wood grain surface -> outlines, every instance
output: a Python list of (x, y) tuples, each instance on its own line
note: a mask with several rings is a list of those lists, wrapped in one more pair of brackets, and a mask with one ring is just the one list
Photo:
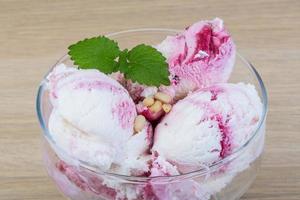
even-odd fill
[(33, 199), (54, 200), (63, 200), (61, 196), (47, 176), (41, 161), (40, 144), (40, 137), (41, 131), (35, 113), (35, 100), (36, 92), (39, 82), (52, 64), (66, 52), (66, 48), (69, 44), (86, 37), (127, 29), (149, 27), (172, 28), (182, 28), (200, 19), (210, 19), (216, 16), (223, 18), (237, 45), (240, 53), (252, 61), (263, 78), (267, 87), (269, 96), (269, 110), (267, 124), (267, 136), (265, 154), (261, 170), (254, 184), (242, 199), (283, 200), (300, 200), (300, 194), (300, 46), (300, 0), (259, 0), (243, 1), (229, 0), (223, 1), (161, 0), (108, 0), (104, 1), (94, 0), (87, 1), (75, 0), (0, 0), (0, 199), (7, 200)]

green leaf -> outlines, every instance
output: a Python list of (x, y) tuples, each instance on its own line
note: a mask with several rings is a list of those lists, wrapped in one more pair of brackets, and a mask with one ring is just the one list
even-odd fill
[(77, 43), (68, 47), (69, 51), (68, 53), (74, 62), (74, 64), (79, 66), (79, 68), (86, 69), (97, 69), (104, 73), (109, 74), (113, 72), (118, 71), (118, 66), (115, 60), (119, 55), (121, 51), (118, 46), (117, 42), (103, 36), (98, 36), (100, 37), (96, 37), (77, 42)]
[(141, 84), (156, 86), (160, 86), (161, 84), (166, 85), (170, 85), (168, 66), (166, 59), (159, 51), (148, 45), (142, 44), (135, 47), (128, 52), (127, 58), (129, 66), (125, 74), (125, 77), (137, 82)]

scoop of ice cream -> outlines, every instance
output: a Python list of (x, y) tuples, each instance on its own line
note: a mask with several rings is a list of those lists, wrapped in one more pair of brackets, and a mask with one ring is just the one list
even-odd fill
[(121, 86), (118, 82), (111, 78), (96, 70), (79, 70), (61, 65), (56, 67), (48, 77), (51, 100), (53, 106), (53, 110), (49, 122), (49, 127), (50, 133), (55, 142), (68, 153), (80, 160), (84, 161), (97, 166), (104, 170), (109, 169), (112, 162), (121, 162), (125, 155), (124, 149), (128, 140), (133, 134), (133, 123), (136, 116), (135, 105), (125, 88)]
[[(135, 105), (125, 88), (116, 81), (110, 78), (104, 74), (96, 70), (76, 70), (69, 73), (70, 69), (66, 70), (55, 70), (49, 77), (50, 92), (52, 95), (52, 100), (54, 109), (58, 110), (59, 114), (67, 121), (77, 128), (84, 132), (98, 136), (103, 142), (109, 142), (126, 141), (133, 133), (133, 122), (136, 116)], [(65, 77), (62, 79), (56, 79), (56, 77)], [(64, 66), (59, 66), (57, 67), (61, 68)]]
[(212, 84), (226, 82), (228, 79), (232, 70), (236, 53), (235, 46), (229, 34), (224, 27), (221, 19), (217, 18), (211, 21), (200, 21), (186, 28), (186, 30), (174, 36), (169, 36), (160, 44), (155, 47), (165, 55), (169, 64), (170, 77), (172, 85), (168, 87), (164, 86), (160, 88), (163, 92), (174, 95), (178, 99), (184, 97), (188, 92), (200, 88), (206, 87)]
[(256, 128), (261, 117), (262, 104), (258, 95), (253, 85), (241, 83), (236, 84), (222, 83), (197, 91), (176, 103), (171, 111), (158, 125), (155, 131), (154, 145), (152, 150), (163, 156), (169, 161), (178, 165), (178, 169), (182, 172), (186, 172), (198, 168), (207, 166), (223, 158), (242, 145), (250, 138)]

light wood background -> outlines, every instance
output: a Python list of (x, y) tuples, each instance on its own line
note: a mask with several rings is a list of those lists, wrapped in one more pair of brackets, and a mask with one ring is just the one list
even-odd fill
[(63, 199), (52, 183), (47, 177), (41, 161), (40, 144), (40, 138), (41, 130), (38, 124), (35, 112), (35, 100), (36, 92), (39, 82), (52, 64), (65, 53), (68, 45), (83, 38), (120, 30), (145, 27), (182, 28), (200, 19), (210, 19), (216, 16), (223, 18), (237, 45), (239, 52), (253, 62), (262, 76), (268, 89), (270, 102), (267, 124), (267, 137), (265, 155), (262, 168), (255, 183), (242, 199), (283, 200), (300, 200), (300, 60), (300, 0), (257, 0), (243, 1), (229, 0), (223, 1), (161, 0), (108, 0), (104, 1), (94, 0), (89, 1), (73, 0), (0, 0), (0, 200), (25, 200), (30, 199), (59, 200)]

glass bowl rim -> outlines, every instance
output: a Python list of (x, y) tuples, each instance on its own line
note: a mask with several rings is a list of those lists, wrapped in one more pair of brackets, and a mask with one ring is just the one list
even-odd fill
[[(96, 168), (89, 165), (83, 161), (77, 159), (69, 155), (60, 149), (63, 154), (67, 155), (68, 159), (75, 160), (78, 166), (91, 171), (94, 173), (104, 175), (123, 180), (133, 183), (138, 182), (146, 182), (150, 180), (153, 181), (158, 178), (160, 182), (164, 181), (168, 182), (180, 179), (180, 180), (194, 177), (203, 176), (207, 176), (209, 173), (214, 171), (215, 169), (232, 160), (238, 156), (238, 152), (242, 151), (253, 139), (259, 132), (263, 125), (265, 121), (267, 115), (268, 107), (268, 98), (266, 89), (261, 77), (253, 65), (249, 61), (239, 54), (237, 52), (237, 58), (241, 60), (247, 67), (258, 82), (262, 97), (261, 98), (263, 107), (262, 112), (262, 116), (256, 129), (250, 138), (242, 145), (230, 154), (211, 165), (206, 168), (203, 168), (182, 174), (169, 176), (159, 176), (149, 177), (133, 176), (114, 173), (102, 171)], [(68, 58), (68, 55), (66, 54), (57, 61), (50, 69), (45, 75), (38, 88), (36, 99), (36, 110), (39, 122), (41, 127), (43, 131), (43, 135), (49, 143), (55, 143), (49, 138), (50, 134), (44, 119), (41, 109), (42, 104), (40, 100), (42, 94), (46, 88), (47, 77), (49, 73), (51, 73), (52, 69), (60, 63)], [(152, 32), (168, 32), (174, 34), (180, 33), (182, 30), (162, 28), (141, 28), (137, 29), (132, 29), (109, 33), (104, 36), (111, 37), (123, 34), (133, 33)]]

